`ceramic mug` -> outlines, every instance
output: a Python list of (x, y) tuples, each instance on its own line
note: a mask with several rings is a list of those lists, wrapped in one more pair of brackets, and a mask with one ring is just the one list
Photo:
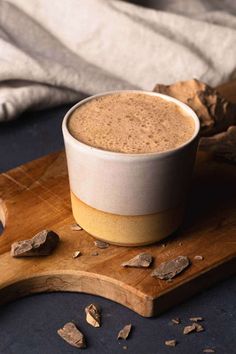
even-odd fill
[[(119, 245), (134, 246), (150, 244), (165, 238), (178, 228), (182, 221), (186, 202), (186, 197), (191, 179), (192, 172), (196, 154), (200, 126), (198, 118), (192, 109), (183, 103), (171, 97), (161, 94), (151, 92), (133, 91), (117, 91), (107, 92), (84, 99), (72, 107), (65, 116), (62, 125), (68, 168), (71, 195), (72, 211), (76, 222), (85, 230), (96, 238)], [(134, 154), (107, 151), (90, 146), (75, 139), (69, 132), (67, 122), (73, 111), (93, 99), (99, 97), (107, 95), (114, 95), (121, 92), (138, 93), (160, 97), (167, 101), (176, 103), (182, 109), (194, 120), (195, 130), (191, 138), (183, 144), (174, 149), (162, 152)]]

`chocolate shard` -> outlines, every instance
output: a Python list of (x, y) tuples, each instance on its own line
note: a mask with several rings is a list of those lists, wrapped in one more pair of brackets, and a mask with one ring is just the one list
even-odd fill
[(74, 347), (79, 348), (85, 348), (86, 346), (85, 338), (82, 332), (76, 327), (74, 323), (70, 322), (68, 322), (62, 328), (57, 331), (58, 335), (69, 344)]
[(169, 280), (179, 274), (186, 268), (190, 265), (190, 262), (187, 256), (179, 256), (176, 258), (162, 263), (156, 268), (154, 270), (151, 274), (151, 276), (156, 277), (160, 279)]
[(105, 249), (109, 247), (109, 243), (99, 240), (95, 240), (97, 241), (94, 241), (95, 246), (101, 249)]
[(196, 317), (192, 317), (191, 316), (190, 321), (196, 322), (205, 320), (203, 318), (203, 317), (198, 316)]
[(195, 322), (191, 325), (185, 326), (183, 332), (184, 335), (186, 335), (193, 332), (200, 332), (204, 331), (204, 327), (198, 323)]
[(128, 261), (122, 263), (121, 265), (124, 267), (131, 267), (142, 268), (146, 268), (150, 266), (152, 262), (153, 258), (150, 254), (146, 253), (140, 253)]
[(45, 256), (50, 255), (57, 246), (59, 241), (60, 240), (58, 235), (54, 232), (49, 230), (42, 230), (30, 239), (19, 241), (12, 244), (11, 249), (11, 256), (14, 257), (22, 257), (41, 256)]
[(71, 226), (71, 230), (74, 231), (80, 231), (84, 229), (78, 224), (72, 224)]
[(74, 259), (79, 257), (81, 254), (82, 253), (78, 250), (79, 251), (75, 251), (73, 254), (73, 257)]
[(126, 340), (128, 337), (131, 331), (132, 325), (130, 324), (126, 325), (119, 331), (119, 332), (117, 336), (117, 339), (122, 339)]
[(172, 340), (166, 340), (165, 343), (166, 346), (175, 347), (177, 345), (177, 341), (174, 339)]
[(91, 326), (95, 327), (99, 327), (101, 326), (101, 322), (100, 307), (95, 304), (89, 304), (85, 309), (86, 316), (86, 320)]
[(172, 320), (171, 318), (171, 322), (174, 324), (178, 324), (177, 325), (181, 323), (181, 322), (180, 318), (173, 318)]

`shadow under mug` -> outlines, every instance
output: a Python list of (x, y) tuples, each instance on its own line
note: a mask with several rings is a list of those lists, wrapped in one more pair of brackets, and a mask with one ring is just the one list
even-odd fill
[[(65, 145), (71, 194), (72, 212), (77, 223), (90, 234), (99, 239), (111, 243), (127, 246), (147, 245), (158, 241), (170, 235), (179, 227), (183, 219), (187, 196), (196, 155), (200, 125), (198, 117), (191, 108), (174, 98), (161, 94), (143, 91), (112, 91), (89, 97), (81, 101), (72, 107), (64, 117), (62, 128)], [(138, 154), (132, 154), (113, 152), (100, 149), (84, 144), (73, 137), (68, 130), (68, 120), (73, 112), (82, 105), (95, 98), (107, 95), (115, 95), (120, 92), (137, 93), (160, 97), (167, 101), (175, 103), (193, 119), (195, 126), (195, 131), (191, 138), (183, 144), (174, 149), (162, 152)]]

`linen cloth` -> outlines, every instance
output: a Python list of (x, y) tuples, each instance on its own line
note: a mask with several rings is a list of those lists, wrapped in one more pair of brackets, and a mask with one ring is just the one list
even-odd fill
[(219, 0), (205, 1), (162, 0), (154, 2), (157, 9), (144, 8), (127, 2), (112, 0), (0, 0), (0, 121), (7, 121), (17, 117), (24, 111), (30, 109), (40, 109), (68, 102), (75, 102), (88, 95), (111, 90), (126, 89), (137, 89), (152, 90), (156, 83), (170, 84), (176, 81), (197, 78), (213, 86), (236, 77), (236, 5), (233, 1)]

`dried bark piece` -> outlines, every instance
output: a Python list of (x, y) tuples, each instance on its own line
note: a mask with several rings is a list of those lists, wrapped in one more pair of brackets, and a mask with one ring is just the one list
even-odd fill
[(154, 89), (155, 92), (163, 93), (176, 98), (185, 103), (193, 109), (199, 117), (201, 125), (201, 136), (208, 136), (225, 130), (232, 125), (236, 125), (236, 105), (229, 102), (224, 98), (213, 88), (198, 80), (194, 79), (175, 83), (171, 85), (165, 85), (157, 84)]
[(125, 326), (119, 331), (119, 332), (117, 336), (117, 339), (122, 339), (126, 340), (128, 337), (131, 331), (132, 326), (133, 325), (129, 324)]
[(62, 328), (57, 331), (58, 335), (69, 344), (77, 348), (85, 348), (86, 346), (85, 338), (82, 332), (76, 327), (74, 323), (70, 322), (68, 322)]
[(204, 327), (198, 323), (195, 322), (191, 325), (185, 326), (183, 332), (184, 335), (186, 335), (193, 332), (200, 332), (204, 331)]
[(71, 230), (74, 231), (80, 231), (84, 229), (78, 224), (72, 224), (71, 226)]
[(156, 277), (160, 279), (169, 280), (179, 274), (186, 268), (190, 265), (190, 262), (187, 256), (179, 256), (176, 258), (162, 263), (156, 268), (154, 270), (151, 274), (151, 276)]
[(175, 347), (177, 345), (177, 341), (174, 339), (172, 340), (167, 340), (165, 341), (165, 345), (171, 347)]
[(211, 348), (206, 348), (202, 350), (204, 351), (202, 352), (207, 353), (215, 353), (215, 350)]
[(105, 249), (109, 247), (109, 243), (99, 240), (95, 240), (97, 241), (94, 241), (95, 246), (101, 249)]
[(197, 316), (199, 317), (192, 317), (191, 316), (190, 321), (196, 322), (205, 320), (202, 318), (204, 317)]
[(76, 251), (73, 253), (73, 257), (74, 259), (79, 257), (81, 254), (81, 252), (80, 251)]
[(173, 324), (177, 324), (177, 325), (181, 323), (181, 320), (178, 318), (175, 318), (171, 319), (171, 320)]
[(30, 239), (20, 241), (16, 242), (11, 245), (11, 256), (14, 257), (21, 257), (42, 256), (46, 256), (51, 254), (58, 244), (59, 240), (60, 240), (58, 235), (54, 232), (49, 230), (42, 230)]
[(204, 257), (200, 255), (196, 255), (195, 257), (194, 255), (194, 260), (202, 261), (204, 258)]
[(205, 137), (201, 138), (200, 143), (200, 149), (211, 152), (212, 153), (222, 158), (225, 158), (230, 161), (235, 162), (236, 162), (236, 126), (231, 126), (225, 131), (217, 134), (211, 137)]
[(140, 253), (128, 261), (122, 263), (121, 265), (124, 267), (132, 267), (141, 268), (145, 268), (149, 267), (152, 262), (153, 258), (150, 254), (146, 253)]
[(101, 320), (100, 309), (97, 305), (93, 304), (89, 304), (85, 309), (86, 317), (86, 321), (91, 325), (94, 327), (100, 327), (101, 325)]

